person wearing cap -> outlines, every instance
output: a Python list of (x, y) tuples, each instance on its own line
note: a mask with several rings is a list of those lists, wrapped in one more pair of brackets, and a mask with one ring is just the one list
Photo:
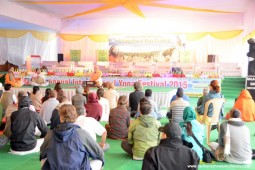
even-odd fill
[[(26, 96), (19, 100), (18, 105), (18, 111), (16, 111), (12, 113), (10, 118), (11, 122), (11, 129), (10, 144), (11, 148), (10, 150), (12, 154), (23, 155), (32, 153), (37, 152), (39, 152), (41, 146), (43, 142), (43, 139), (46, 135), (48, 130), (46, 125), (44, 121), (42, 120), (37, 112), (33, 111), (32, 112), (29, 108), (32, 103), (32, 102), (28, 96)], [(37, 126), (41, 133), (41, 139), (36, 139), (35, 132), (36, 126)]]
[(171, 99), (170, 103), (177, 99), (178, 98), (177, 94), (180, 90), (183, 94), (183, 99), (188, 102), (190, 101), (189, 97), (188, 96), (184, 94), (184, 92), (183, 87), (182, 89), (181, 87), (177, 89), (176, 95), (174, 95)]
[(203, 91), (203, 96), (199, 97), (197, 103), (197, 107), (201, 106), (204, 98), (208, 93), (208, 89), (206, 88), (204, 88)]
[(96, 94), (93, 92), (91, 92), (88, 97), (88, 101), (85, 105), (87, 116), (88, 117), (92, 117), (98, 121), (100, 121), (102, 116), (103, 109), (101, 105), (99, 104), (97, 94)]
[[(162, 134), (162, 138), (159, 145), (157, 146), (152, 147), (147, 150), (144, 157), (142, 168), (142, 170), (167, 170), (171, 169), (182, 170), (198, 169), (198, 166), (200, 159), (196, 152), (183, 144), (181, 139), (182, 131), (178, 123), (172, 122), (171, 122), (162, 127), (161, 126), (158, 130), (163, 133)], [(188, 166), (192, 166), (193, 167), (188, 167)]]
[(182, 88), (178, 88), (177, 93), (176, 92), (177, 99), (170, 103), (170, 106), (169, 111), (166, 116), (168, 117), (170, 121), (171, 121), (179, 123), (183, 121), (183, 112), (184, 108), (190, 105), (189, 102), (184, 100), (183, 97), (184, 93), (183, 95), (183, 90)]
[[(211, 148), (215, 155), (216, 160), (221, 161), (225, 161), (230, 163), (239, 164), (251, 164), (252, 162), (252, 152), (250, 140), (250, 131), (249, 129), (242, 120), (241, 118), (241, 114), (242, 114), (238, 109), (234, 108), (230, 110), (230, 118), (229, 120), (222, 123), (221, 122), (220, 129), (218, 143), (214, 142), (211, 142), (209, 146)], [(228, 131), (229, 133), (226, 132)]]
[(145, 153), (147, 149), (153, 146), (157, 146), (159, 142), (160, 138), (160, 134), (158, 130), (160, 126), (160, 122), (153, 117), (149, 116), (152, 107), (149, 101), (148, 101), (141, 103), (140, 106), (141, 117), (131, 122), (128, 133), (128, 140), (123, 140), (121, 144), (122, 149), (133, 157), (134, 160), (143, 160), (144, 156)]
[(201, 161), (203, 157), (203, 152), (201, 148), (196, 142), (192, 136), (192, 134), (196, 137), (198, 141), (202, 144), (204, 139), (205, 129), (204, 131), (204, 126), (199, 123), (196, 119), (196, 113), (193, 107), (189, 106), (187, 108), (186, 106), (183, 112), (183, 118), (184, 122), (180, 122), (180, 124), (182, 131), (182, 139), (188, 142), (191, 142), (193, 146), (192, 149), (197, 153), (200, 158)]

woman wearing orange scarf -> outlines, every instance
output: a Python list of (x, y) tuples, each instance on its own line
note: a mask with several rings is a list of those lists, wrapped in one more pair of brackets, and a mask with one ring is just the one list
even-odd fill
[[(235, 108), (241, 111), (241, 119), (246, 122), (248, 122), (255, 121), (255, 105), (254, 100), (253, 100), (251, 95), (250, 95), (249, 91), (244, 89), (245, 90), (242, 90), (235, 103), (233, 108)], [(228, 119), (230, 118), (229, 113), (226, 115), (226, 119)]]
[(11, 84), (12, 87), (21, 87), (22, 85), (22, 83), (20, 79), (16, 78), (15, 77), (13, 71), (14, 73), (14, 69), (12, 66), (7, 73), (5, 77), (5, 84)]

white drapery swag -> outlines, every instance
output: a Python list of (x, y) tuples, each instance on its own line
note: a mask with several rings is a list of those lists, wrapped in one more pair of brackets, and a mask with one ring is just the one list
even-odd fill
[(25, 34), (25, 35), (18, 38), (10, 38), (0, 37), (0, 64), (4, 64), (7, 61), (14, 64), (19, 66), (20, 65), (25, 64), (26, 57), (29, 55), (40, 55), (42, 61), (56, 61), (57, 59), (57, 40), (56, 38), (50, 41), (42, 41), (38, 39), (37, 39), (30, 33)]

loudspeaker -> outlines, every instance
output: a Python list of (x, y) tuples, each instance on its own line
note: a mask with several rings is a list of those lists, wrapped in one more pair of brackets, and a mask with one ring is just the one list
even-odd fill
[(248, 64), (248, 75), (255, 75), (255, 61), (250, 61)]
[(255, 58), (255, 39), (252, 39), (252, 38), (248, 40), (249, 48), (249, 52), (247, 54), (248, 57), (252, 57)]
[(63, 61), (64, 61), (64, 55), (62, 54), (58, 54), (58, 62)]
[(214, 63), (216, 58), (216, 55), (208, 55), (207, 60), (208, 63)]

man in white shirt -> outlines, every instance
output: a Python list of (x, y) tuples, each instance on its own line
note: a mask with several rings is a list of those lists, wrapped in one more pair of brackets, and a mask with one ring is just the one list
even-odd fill
[(50, 125), (51, 121), (50, 118), (51, 120), (52, 113), (53, 111), (59, 103), (59, 101), (57, 99), (57, 91), (55, 90), (51, 90), (49, 94), (49, 99), (43, 103), (39, 114), (41, 118), (45, 121), (46, 121), (47, 125)]
[(49, 81), (48, 83), (45, 79), (45, 76), (44, 75), (39, 68), (37, 68), (35, 72), (32, 76), (31, 83), (32, 86), (45, 86), (49, 85)]
[(85, 107), (80, 105), (81, 106), (76, 106), (76, 110), (78, 115), (79, 115), (75, 123), (76, 124), (80, 126), (81, 128), (82, 129), (88, 132), (92, 138), (96, 141), (96, 135), (101, 136), (101, 140), (99, 143), (99, 144), (104, 151), (108, 150), (110, 147), (111, 146), (107, 143), (105, 143), (106, 139), (107, 133), (106, 129), (101, 125), (98, 121), (91, 117), (86, 117), (86, 112)]

